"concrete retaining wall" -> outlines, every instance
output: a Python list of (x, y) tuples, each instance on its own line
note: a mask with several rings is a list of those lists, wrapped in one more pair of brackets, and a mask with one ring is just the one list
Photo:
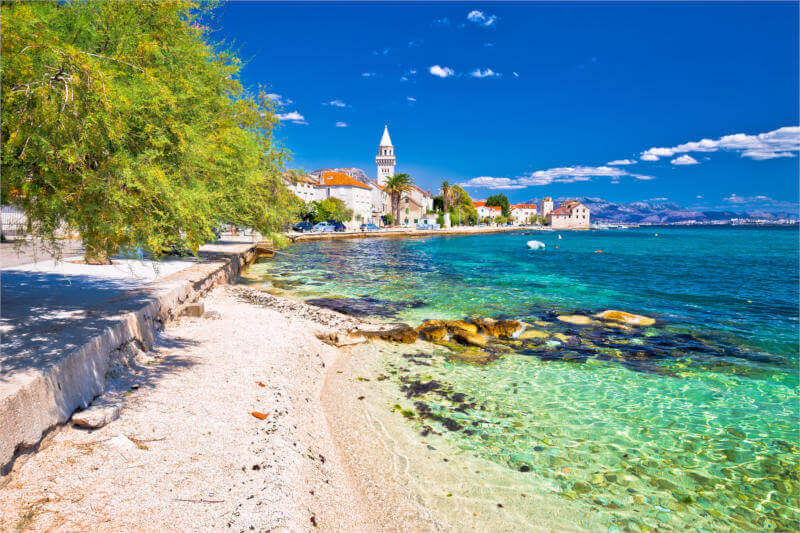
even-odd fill
[(46, 369), (22, 371), (13, 376), (13, 391), (0, 399), (0, 475), (8, 474), (18, 453), (35, 447), (49, 429), (68, 420), (77, 408), (86, 406), (105, 390), (106, 379), (111, 367), (111, 353), (132, 342), (137, 342), (146, 349), (151, 349), (157, 331), (180, 314), (183, 306), (199, 299), (215, 286), (229, 281), (238, 275), (242, 267), (255, 258), (255, 245), (239, 245), (236, 253), (226, 254), (221, 250), (219, 255), (169, 276), (152, 287), (152, 298), (140, 308), (121, 316), (114, 324), (65, 355)]

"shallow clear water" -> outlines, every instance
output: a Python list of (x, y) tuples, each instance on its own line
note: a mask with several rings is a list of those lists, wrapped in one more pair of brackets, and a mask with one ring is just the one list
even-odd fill
[[(285, 249), (271, 261), (254, 265), (247, 276), (283, 287), (313, 302), (363, 315), (416, 324), (427, 318), (508, 317), (533, 322), (551, 337), (546, 343), (510, 342), (496, 348), (503, 355), (485, 366), (465, 364), (449, 356), (447, 348), (430, 349), (416, 357), (385, 355), (385, 368), (410, 425), (441, 432), (463, 449), (538, 479), (556, 495), (591, 506), (614, 529), (796, 529), (798, 525), (798, 232), (796, 228), (704, 228), (657, 228), (588, 232), (509, 234), (413, 239), (372, 239), (304, 243)], [(554, 321), (555, 313), (591, 314), (610, 307), (657, 318), (656, 326), (617, 332), (597, 325), (583, 328)], [(545, 251), (530, 251), (524, 243), (534, 238), (547, 244)]]

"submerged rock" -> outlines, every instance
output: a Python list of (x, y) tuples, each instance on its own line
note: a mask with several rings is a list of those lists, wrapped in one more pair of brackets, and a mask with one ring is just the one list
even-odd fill
[(556, 317), (559, 321), (575, 325), (590, 325), (596, 322), (587, 316), (579, 315), (559, 315)]
[(498, 358), (498, 355), (476, 348), (469, 348), (469, 349), (453, 352), (452, 354), (448, 354), (448, 359), (455, 360), (467, 363), (481, 365), (486, 364)]
[(453, 338), (459, 342), (463, 344), (476, 346), (481, 347), (485, 346), (487, 343), (487, 339), (482, 335), (477, 333), (473, 333), (465, 330), (456, 330), (453, 334)]
[(621, 322), (625, 324), (637, 326), (650, 326), (655, 323), (655, 319), (648, 317), (616, 310), (606, 310), (593, 316), (603, 319), (616, 322)]
[(550, 336), (548, 333), (543, 331), (531, 329), (527, 329), (520, 334), (517, 338), (520, 340), (525, 340), (546, 338)]

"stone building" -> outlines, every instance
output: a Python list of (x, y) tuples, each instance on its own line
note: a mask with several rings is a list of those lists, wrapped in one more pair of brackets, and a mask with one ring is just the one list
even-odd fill
[(558, 208), (550, 212), (547, 217), (548, 224), (554, 229), (588, 229), (590, 225), (590, 211), (586, 206), (575, 200), (562, 203)]

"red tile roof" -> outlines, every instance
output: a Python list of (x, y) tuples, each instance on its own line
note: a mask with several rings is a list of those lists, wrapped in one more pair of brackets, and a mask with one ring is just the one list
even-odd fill
[(509, 207), (513, 208), (522, 209), (537, 209), (537, 206), (534, 204), (513, 204)]
[(550, 214), (553, 215), (558, 215), (569, 216), (571, 211), (567, 208), (562, 206), (558, 208), (553, 210)]
[(485, 206), (486, 202), (487, 201), (474, 201), (473, 203), (476, 208), (480, 207)]
[(318, 185), (323, 187), (330, 186), (352, 186), (366, 189), (370, 189), (369, 186), (353, 178), (342, 172), (326, 171), (322, 175), (319, 181)]

